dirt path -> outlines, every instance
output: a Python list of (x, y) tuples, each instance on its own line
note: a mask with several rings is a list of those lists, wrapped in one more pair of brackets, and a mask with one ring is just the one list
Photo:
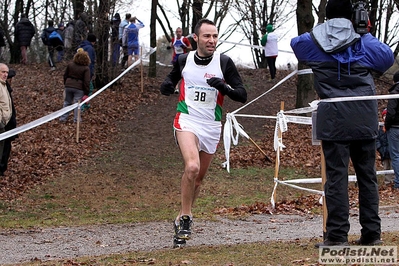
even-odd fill
[[(0, 264), (14, 264), (36, 260), (45, 261), (59, 259), (70, 259), (78, 257), (123, 253), (134, 251), (147, 251), (172, 248), (171, 222), (156, 222), (145, 224), (131, 224), (57, 228), (51, 228), (39, 230), (21, 230), (1, 231), (0, 236), (0, 245), (2, 249), (0, 256)], [(292, 215), (255, 215), (243, 220), (232, 220), (221, 218), (217, 221), (195, 220), (193, 239), (188, 242), (188, 246), (240, 244), (255, 242), (265, 242), (273, 240), (292, 240), (298, 238), (305, 238), (321, 240), (322, 232), (322, 216), (311, 217)], [(397, 230), (396, 224), (399, 217), (398, 213), (382, 211), (381, 215), (383, 232)], [(360, 228), (357, 217), (350, 217), (351, 227), (350, 234), (359, 234)], [(308, 244), (313, 245), (313, 242)]]

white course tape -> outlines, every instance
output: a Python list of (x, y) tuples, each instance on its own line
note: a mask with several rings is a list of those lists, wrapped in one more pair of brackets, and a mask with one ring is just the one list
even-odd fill
[[(262, 49), (262, 50), (266, 48), (263, 46), (256, 45), (246, 44), (235, 42), (233, 42), (225, 40), (219, 40), (221, 39), (217, 40), (221, 43), (231, 44), (235, 45), (248, 47), (256, 49)], [(293, 51), (284, 50), (280, 50), (280, 49), (277, 51), (285, 53), (289, 53), (293, 54)]]
[[(80, 107), (87, 102), (94, 98), (114, 83), (141, 62), (141, 59), (139, 59), (130, 66), (117, 77), (109, 83), (99, 90), (87, 98), (78, 105), (78, 103), (72, 104), (71, 106), (65, 107), (59, 110), (38, 119), (13, 129), (0, 134), (0, 141), (39, 126), (61, 116), (62, 115), (73, 110), (77, 107), (81, 108)], [(144, 56), (147, 57), (151, 54), (156, 51), (156, 48), (151, 48), (149, 52)]]
[[(310, 125), (312, 125), (312, 117), (294, 116), (285, 115), (284, 113), (299, 114), (308, 113), (317, 109), (317, 105), (321, 102), (329, 102), (352, 101), (366, 100), (389, 99), (394, 99), (399, 98), (399, 94), (381, 95), (346, 97), (328, 98), (330, 99), (316, 100), (311, 102), (309, 107), (300, 108), (292, 110), (286, 111), (281, 110), (276, 116), (252, 115), (248, 114), (236, 114), (241, 110), (259, 99), (273, 90), (295, 74), (301, 75), (313, 73), (311, 69), (304, 69), (302, 70), (295, 70), (267, 91), (245, 105), (231, 113), (227, 114), (227, 121), (225, 125), (224, 137), (225, 139), (225, 149), (226, 161), (222, 165), (229, 170), (230, 165), (229, 163), (230, 139), (233, 138), (232, 132), (233, 124), (237, 127), (239, 125), (235, 118), (236, 117), (248, 117), (272, 119), (276, 119), (276, 124), (274, 138), (274, 148), (277, 152), (278, 155), (276, 159), (279, 168), (280, 162), (279, 151), (286, 146), (282, 145), (282, 140), (278, 136), (278, 128), (283, 132), (287, 130), (287, 122)], [(271, 198), (271, 203), (274, 209), (275, 205), (274, 198), (275, 192), (279, 183), (295, 188), (324, 196), (324, 192), (318, 190), (310, 189), (294, 185), (292, 183), (302, 184), (319, 183), (323, 182), (321, 178), (317, 178), (299, 179), (280, 181), (278, 177), (274, 177), (274, 182), (275, 182)], [(393, 170), (376, 171), (376, 175), (393, 174)], [(348, 181), (352, 182), (356, 182), (357, 180), (355, 175), (348, 175)], [(238, 143), (238, 137), (240, 130), (237, 130), (237, 134), (233, 141), (234, 143)], [(320, 198), (320, 203), (322, 203), (322, 198)], [(227, 126), (229, 130), (225, 130)]]
[(281, 80), (277, 83), (271, 88), (267, 91), (251, 101), (234, 111), (232, 113), (234, 114), (238, 112), (251, 104), (259, 99), (265, 95), (269, 93), (279, 86), (287, 80), (293, 76), (297, 73), (297, 70), (295, 70), (292, 72), (283, 79)]
[[(244, 131), (242, 127), (237, 121), (234, 115), (229, 113), (226, 116), (226, 121), (224, 127), (223, 135), (223, 139), (225, 150), (225, 156), (226, 160), (222, 165), (223, 168), (226, 168), (227, 171), (230, 172), (229, 153), (230, 153), (231, 141), (232, 139), (233, 144), (236, 145), (238, 144), (239, 135), (240, 135), (248, 139), (250, 138), (248, 134)], [(234, 132), (235, 130), (236, 134), (234, 136)]]
[(285, 147), (282, 142), (282, 138), (278, 136), (280, 131), (282, 133), (287, 131), (288, 129), (287, 124), (287, 120), (282, 109), (277, 115), (274, 137), (274, 149), (276, 152), (278, 148), (281, 152)]
[[(285, 180), (280, 182), (282, 183), (286, 183), (305, 184), (312, 184), (321, 183), (323, 179), (319, 178), (305, 178), (303, 179), (299, 179)], [(394, 170), (382, 170), (380, 171), (376, 171), (376, 175), (394, 174)], [(348, 181), (351, 182), (356, 182), (357, 180), (356, 175), (348, 175)]]
[(310, 69), (301, 69), (303, 70), (298, 70), (298, 73), (296, 74), (301, 75), (307, 74), (311, 74), (314, 72)]
[[(225, 153), (225, 157), (226, 161), (222, 163), (222, 167), (225, 168), (229, 172), (230, 169), (229, 156), (231, 145), (231, 140), (233, 137), (233, 144), (236, 145), (238, 144), (238, 137), (239, 133), (243, 136), (249, 139), (249, 137), (242, 128), (240, 124), (236, 120), (235, 116), (252, 116), (250, 115), (243, 115), (235, 114), (251, 104), (272, 91), (294, 75), (298, 73), (298, 70), (295, 70), (281, 80), (271, 88), (267, 91), (235, 111), (226, 115), (226, 121), (224, 127), (223, 136)], [(311, 118), (297, 117), (292, 116), (284, 118), (285, 123), (288, 121), (295, 121), (307, 124), (311, 124)], [(276, 116), (257, 116), (255, 117), (269, 118), (276, 119)], [(233, 132), (233, 126), (237, 133), (235, 138)], [(308, 72), (310, 70), (304, 70), (304, 72)]]
[[(287, 121), (288, 122), (300, 124), (311, 125), (312, 123), (312, 119), (311, 117), (299, 116), (295, 116), (285, 115), (285, 117)], [(260, 115), (242, 114), (234, 114), (235, 117), (246, 117), (257, 118), (272, 119), (276, 119), (276, 116), (268, 116)], [(288, 112), (283, 112), (286, 113)]]
[(381, 95), (363, 96), (343, 97), (330, 98), (314, 101), (310, 104), (321, 102), (335, 102), (354, 101), (370, 100), (387, 99), (395, 99), (399, 98), (399, 94), (390, 94), (388, 95)]

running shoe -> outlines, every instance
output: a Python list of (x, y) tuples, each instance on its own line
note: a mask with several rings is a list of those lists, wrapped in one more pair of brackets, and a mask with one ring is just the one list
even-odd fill
[(175, 229), (175, 237), (181, 239), (186, 239), (186, 240), (190, 239), (191, 233), (191, 227), (193, 222), (192, 218), (188, 215), (182, 215), (179, 220), (179, 224), (176, 224), (176, 220), (174, 223)]
[(186, 244), (186, 239), (183, 239), (176, 237), (176, 234), (173, 238), (173, 248), (181, 248), (185, 246)]

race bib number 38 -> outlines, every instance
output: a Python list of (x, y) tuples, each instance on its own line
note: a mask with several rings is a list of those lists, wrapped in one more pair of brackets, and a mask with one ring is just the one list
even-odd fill
[(216, 89), (211, 87), (193, 86), (187, 86), (186, 89), (186, 96), (185, 100), (188, 106), (196, 107), (208, 109), (214, 109), (216, 106), (216, 99), (217, 93)]

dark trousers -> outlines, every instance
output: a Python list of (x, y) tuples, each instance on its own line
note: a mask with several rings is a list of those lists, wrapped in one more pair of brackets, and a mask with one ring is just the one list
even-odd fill
[(326, 163), (326, 174), (327, 178), (324, 189), (328, 216), (326, 226), (327, 231), (326, 238), (332, 241), (342, 242), (346, 242), (350, 226), (349, 221), (348, 171), (349, 159), (351, 159), (356, 173), (359, 190), (359, 219), (361, 226), (361, 237), (366, 241), (380, 239), (381, 231), (381, 221), (378, 214), (379, 204), (379, 199), (378, 188), (375, 165), (376, 151), (375, 140), (337, 141), (326, 141), (322, 140), (322, 146)]
[(4, 142), (3, 147), (3, 152), (1, 157), (0, 166), (0, 175), (3, 175), (6, 170), (7, 170), (8, 162), (10, 156), (12, 144), (11, 145), (12, 140), (8, 139), (5, 140), (1, 142)]
[(54, 58), (54, 54), (55, 50), (53, 46), (48, 46), (48, 62), (50, 67), (55, 67)]
[[(5, 140), (1, 140), (0, 143), (0, 158), (2, 158), (5, 144)], [(0, 134), (5, 132), (5, 129), (4, 128), (0, 128)], [(3, 172), (4, 171), (0, 172), (1, 175), (3, 175)]]
[(128, 60), (128, 50), (127, 45), (126, 47), (122, 47), (123, 55), (121, 63), (122, 68), (123, 66), (124, 68)]
[(266, 57), (267, 64), (269, 68), (270, 76), (271, 74), (271, 79), (274, 79), (276, 74), (276, 67), (275, 65), (276, 61), (276, 57)]
[(112, 65), (115, 66), (119, 63), (120, 53), (120, 46), (119, 41), (117, 41), (113, 43), (112, 60)]

